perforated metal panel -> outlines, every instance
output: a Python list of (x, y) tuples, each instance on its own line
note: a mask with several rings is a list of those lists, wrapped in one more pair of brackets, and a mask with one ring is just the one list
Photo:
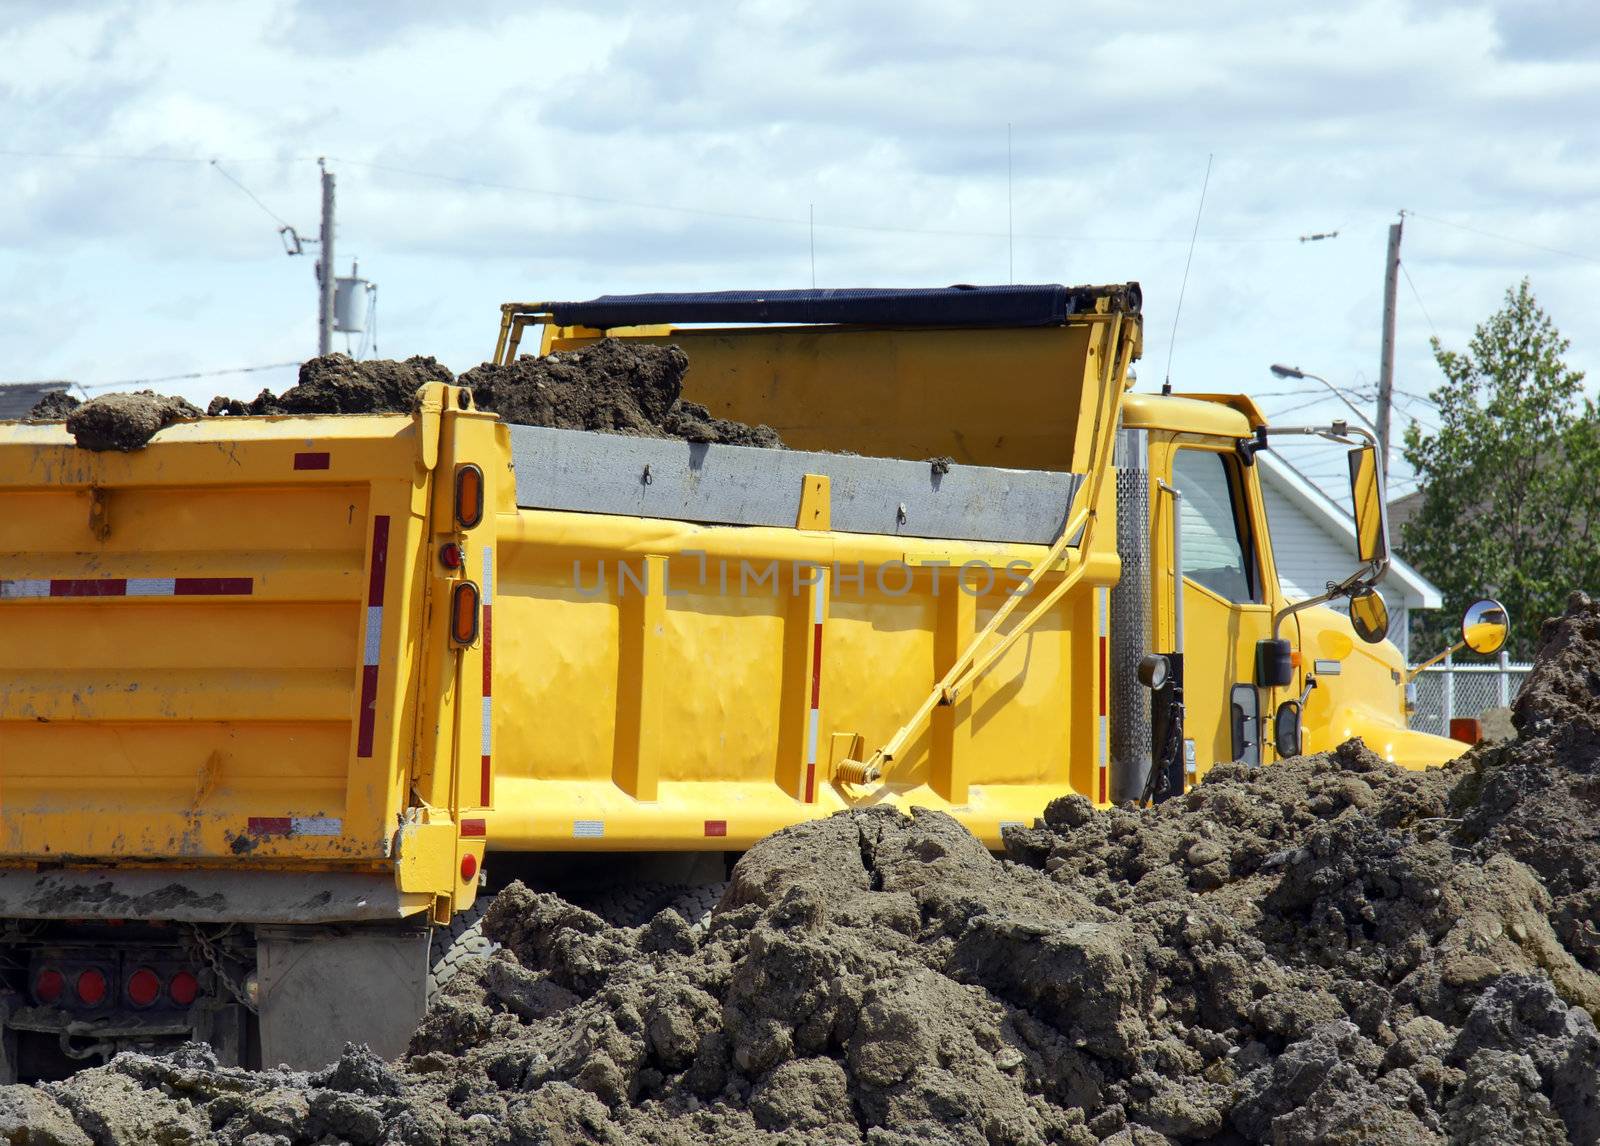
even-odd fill
[(1118, 435), (1116, 454), (1117, 542), (1122, 568), (1119, 584), (1110, 592), (1110, 745), (1111, 769), (1110, 798), (1114, 803), (1135, 799), (1142, 793), (1151, 763), (1151, 725), (1149, 693), (1137, 680), (1137, 665), (1150, 648), (1151, 580), (1149, 541), (1150, 520), (1147, 434), (1143, 431), (1123, 430)]

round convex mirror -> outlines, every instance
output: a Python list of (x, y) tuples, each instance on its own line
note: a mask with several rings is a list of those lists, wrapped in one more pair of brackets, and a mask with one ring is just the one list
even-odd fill
[(1504, 606), (1492, 599), (1480, 599), (1468, 607), (1464, 612), (1461, 629), (1463, 642), (1474, 652), (1486, 655), (1497, 653), (1506, 643), (1509, 633), (1509, 615)]
[(1386, 638), (1390, 622), (1387, 606), (1382, 596), (1373, 589), (1368, 588), (1358, 592), (1350, 599), (1350, 617), (1356, 633), (1366, 642), (1375, 644), (1382, 642)]

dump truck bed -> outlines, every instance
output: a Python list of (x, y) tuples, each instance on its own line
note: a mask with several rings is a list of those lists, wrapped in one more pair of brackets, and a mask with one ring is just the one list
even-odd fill
[(225, 860), (231, 865), (385, 863), (412, 759), (411, 646), (420, 614), (419, 551), (426, 508), (417, 420), (405, 417), (208, 419), (170, 427), (150, 447), (127, 454), (77, 450), (61, 425), (0, 424), (0, 855), (6, 862), (103, 858), (125, 862)]

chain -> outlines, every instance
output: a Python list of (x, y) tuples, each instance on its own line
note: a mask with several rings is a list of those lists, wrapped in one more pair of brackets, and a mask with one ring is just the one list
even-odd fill
[(227, 968), (224, 956), (199, 928), (195, 927), (191, 930), (190, 935), (201, 957), (211, 970), (218, 981), (237, 1002), (253, 1013), (257, 1011), (257, 1006), (249, 997), (247, 992), (237, 985), (234, 975)]

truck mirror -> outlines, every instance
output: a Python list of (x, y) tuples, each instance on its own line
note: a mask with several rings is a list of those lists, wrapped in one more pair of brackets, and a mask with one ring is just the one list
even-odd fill
[(1388, 633), (1390, 621), (1386, 603), (1381, 595), (1370, 587), (1357, 592), (1350, 600), (1350, 617), (1356, 632), (1366, 642), (1375, 644), (1383, 641)]
[(1282, 638), (1263, 638), (1256, 643), (1256, 684), (1260, 687), (1282, 687), (1293, 683), (1294, 667), (1293, 649), (1289, 640)]
[(1274, 736), (1277, 753), (1281, 760), (1299, 755), (1301, 751), (1302, 707), (1299, 701), (1290, 699), (1282, 702), (1276, 711), (1274, 722)]
[(1499, 652), (1506, 642), (1509, 634), (1509, 615), (1504, 606), (1492, 599), (1479, 599), (1465, 610), (1461, 624), (1462, 639), (1466, 646), (1476, 653), (1488, 655)]
[(1349, 452), (1348, 459), (1355, 523), (1358, 557), (1361, 562), (1370, 563), (1382, 560), (1387, 557), (1387, 546), (1381, 473), (1376, 448), (1369, 444)]

